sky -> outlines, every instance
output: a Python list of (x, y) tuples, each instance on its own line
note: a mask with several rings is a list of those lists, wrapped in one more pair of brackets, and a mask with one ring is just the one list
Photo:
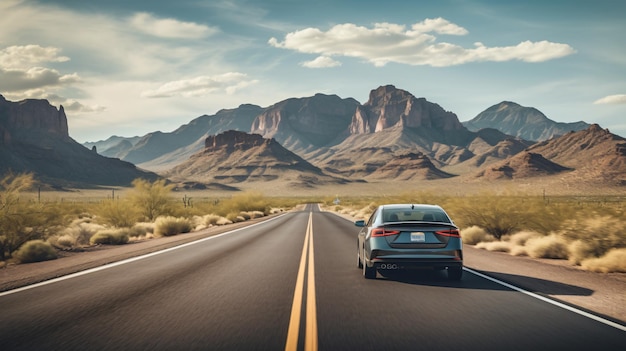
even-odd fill
[(496, 103), (508, 101), (535, 108), (554, 121), (595, 123), (626, 138), (626, 2), (622, 0), (534, 0), (519, 2), (492, 0), (345, 0), (175, 0), (1, 0), (0, 5), (0, 95), (13, 102), (29, 98), (46, 99), (55, 107), (63, 106), (68, 119), (70, 137), (79, 142), (95, 142), (114, 136), (133, 137), (157, 131), (170, 132), (202, 115), (209, 115), (247, 103), (267, 107), (289, 98), (308, 97), (320, 93), (367, 102), (371, 90), (390, 84), (437, 104), (466, 122)]

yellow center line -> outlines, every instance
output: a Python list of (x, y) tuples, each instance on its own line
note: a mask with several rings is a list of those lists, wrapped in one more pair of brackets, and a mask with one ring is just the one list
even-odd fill
[(310, 244), (309, 245), (309, 255), (307, 288), (306, 327), (305, 350), (310, 351), (316, 351), (318, 339), (317, 330), (316, 303), (315, 286), (314, 263), (313, 238), (312, 215), (311, 211), (309, 219), (308, 231)]
[(312, 214), (311, 212), (309, 218), (296, 283), (289, 325), (285, 351), (293, 351), (297, 350), (300, 325), (301, 316), (302, 302), (304, 295), (304, 277), (306, 273), (307, 263), (307, 251), (308, 253), (307, 296), (305, 333), (305, 350), (310, 351), (317, 351), (317, 327), (316, 308), (315, 289), (314, 274)]

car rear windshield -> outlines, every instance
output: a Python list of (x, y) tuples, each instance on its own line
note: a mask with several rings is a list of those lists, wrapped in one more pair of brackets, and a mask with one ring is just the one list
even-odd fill
[(426, 210), (422, 209), (412, 209), (393, 209), (383, 210), (382, 215), (385, 222), (419, 221), (438, 222), (450, 223), (450, 220), (447, 215), (443, 211), (435, 209), (430, 209)]

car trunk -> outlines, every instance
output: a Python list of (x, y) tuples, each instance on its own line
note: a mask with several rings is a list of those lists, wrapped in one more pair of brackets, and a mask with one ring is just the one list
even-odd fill
[(454, 226), (446, 223), (423, 222), (425, 223), (400, 222), (395, 223), (386, 223), (384, 226), (385, 230), (401, 231), (399, 234), (389, 235), (385, 237), (390, 247), (395, 248), (418, 248), (429, 249), (442, 248), (446, 247), (450, 239), (450, 236), (437, 234), (438, 231), (453, 229), (458, 229)]

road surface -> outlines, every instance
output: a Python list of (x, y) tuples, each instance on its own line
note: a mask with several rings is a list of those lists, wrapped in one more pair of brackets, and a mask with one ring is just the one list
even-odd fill
[(0, 349), (5, 350), (336, 350), (621, 350), (626, 343), (626, 328), (609, 324), (498, 283), (467, 270), (461, 282), (449, 282), (443, 272), (422, 272), (378, 277), (374, 280), (364, 280), (356, 262), (356, 226), (333, 213), (319, 212), (317, 205), (308, 205), (303, 211), (287, 213), (249, 227), (232, 231), (171, 249), (91, 270), (51, 283), (0, 293)]

